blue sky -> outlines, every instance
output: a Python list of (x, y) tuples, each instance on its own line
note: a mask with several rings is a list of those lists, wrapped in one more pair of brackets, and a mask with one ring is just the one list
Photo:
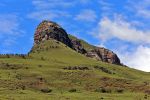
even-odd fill
[(46, 19), (54, 21), (61, 25), (67, 32), (87, 41), (88, 42), (94, 45), (101, 46), (108, 48), (117, 53), (123, 63), (137, 69), (145, 71), (150, 71), (150, 11), (150, 0), (1, 0), (0, 3), (0, 53), (26, 53), (30, 50), (33, 45), (33, 37), (36, 27), (41, 21)]

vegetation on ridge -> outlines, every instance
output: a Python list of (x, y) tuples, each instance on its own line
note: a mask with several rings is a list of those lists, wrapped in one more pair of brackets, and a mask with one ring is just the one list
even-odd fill
[(99, 100), (101, 99), (108, 100), (112, 99), (117, 100), (140, 100), (149, 99), (150, 85), (150, 73), (140, 71), (126, 67), (121, 67), (117, 65), (110, 64), (102, 62), (89, 58), (88, 58), (81, 54), (76, 52), (62, 43), (58, 41), (52, 39), (47, 41), (42, 42), (38, 45), (35, 45), (32, 50), (26, 58), (22, 58), (15, 56), (7, 58), (0, 58), (0, 98), (4, 100), (12, 99), (19, 100), (64, 100), (68, 99), (73, 100), (81, 100), (79, 99), (88, 100)]

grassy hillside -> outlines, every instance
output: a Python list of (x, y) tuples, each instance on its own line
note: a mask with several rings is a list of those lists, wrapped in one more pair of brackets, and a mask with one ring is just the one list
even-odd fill
[(39, 45), (35, 45), (31, 51), (28, 56), (12, 56), (0, 57), (0, 99), (3, 100), (102, 100), (100, 99), (107, 100), (146, 100), (150, 99), (149, 92), (150, 94), (150, 73), (148, 73), (129, 68), (97, 61), (93, 59), (85, 57), (85, 56), (78, 53), (68, 47), (60, 42), (53, 40), (49, 40), (44, 42)]

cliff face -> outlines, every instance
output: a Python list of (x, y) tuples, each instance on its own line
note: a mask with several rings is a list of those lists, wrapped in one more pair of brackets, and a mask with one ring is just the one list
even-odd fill
[(96, 59), (101, 61), (106, 62), (113, 64), (122, 65), (120, 62), (120, 60), (116, 54), (110, 50), (109, 50), (105, 48), (93, 46), (89, 44), (82, 40), (75, 38), (71, 38), (71, 39), (73, 46), (77, 52), (81, 53), (88, 57)]
[(80, 42), (79, 40), (71, 40), (73, 49), (78, 52), (82, 54), (86, 54), (87, 52)]
[(69, 37), (67, 33), (62, 27), (55, 23), (51, 21), (44, 21), (40, 23), (35, 32), (34, 39), (34, 44), (37, 45), (44, 41), (51, 39), (54, 39), (63, 43), (66, 45), (79, 53), (83, 54), (88, 57), (96, 59), (101, 61), (110, 63), (119, 65), (123, 65), (120, 62), (120, 60), (116, 54), (109, 50), (104, 48), (93, 46), (89, 44), (82, 40), (75, 38), (77, 37), (71, 38)]
[(34, 42), (35, 44), (39, 44), (41, 42), (49, 39), (52, 38), (65, 44), (70, 47), (72, 47), (72, 45), (71, 41), (68, 36), (65, 30), (62, 28), (57, 24), (53, 22), (49, 21), (42, 21), (44, 22), (40, 23), (36, 30), (34, 37)]
[(86, 56), (89, 57), (94, 58), (98, 60), (102, 60), (101, 61), (110, 63), (114, 64), (121, 65), (120, 62), (120, 60), (116, 54), (109, 50), (104, 48), (98, 47), (96, 47), (96, 48), (88, 52), (87, 52)]

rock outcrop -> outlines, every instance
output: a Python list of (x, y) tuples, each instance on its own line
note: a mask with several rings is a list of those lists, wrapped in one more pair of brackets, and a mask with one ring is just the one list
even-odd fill
[(34, 43), (37, 44), (38, 44), (42, 41), (48, 40), (48, 39), (52, 38), (61, 42), (72, 48), (72, 44), (70, 39), (69, 39), (68, 35), (64, 29), (57, 24), (51, 21), (48, 21), (46, 20), (41, 23), (39, 25), (36, 30), (34, 37)]
[[(76, 51), (85, 55), (88, 57), (96, 59), (101, 61), (106, 62), (113, 64), (122, 65), (120, 62), (120, 60), (116, 54), (110, 50), (109, 50), (105, 48), (93, 46), (87, 43), (83, 40), (77, 39), (78, 38), (71, 36), (74, 37), (69, 39), (72, 41), (73, 46)], [(88, 47), (84, 47), (83, 45), (83, 41), (85, 45), (86, 44)], [(89, 49), (90, 47), (90, 51)]]
[(89, 57), (94, 58), (98, 60), (100, 60), (104, 62), (107, 62), (113, 64), (121, 65), (120, 60), (116, 54), (109, 50), (104, 48), (98, 47), (96, 47), (96, 48), (86, 53), (86, 56)]
[(84, 54), (88, 53), (87, 52), (84, 48), (80, 42), (80, 40), (71, 40), (73, 49), (79, 53)]
[[(87, 48), (83, 46), (83, 43), (82, 45), (81, 40), (76, 38), (74, 39), (69, 38), (69, 37), (66, 31), (60, 26), (56, 23), (55, 22), (44, 20), (46, 21), (41, 22), (37, 28), (34, 36), (34, 44), (37, 45), (41, 43), (43, 41), (51, 39), (54, 39), (63, 43), (69, 47), (73, 49), (79, 53), (83, 54), (88, 57), (96, 59), (101, 61), (110, 63), (119, 65), (123, 65), (120, 62), (120, 60), (116, 54), (109, 50), (104, 48), (93, 46), (91, 46), (93, 47), (89, 49), (91, 50), (87, 50)], [(89, 45), (89, 44), (85, 42), (85, 43)]]

